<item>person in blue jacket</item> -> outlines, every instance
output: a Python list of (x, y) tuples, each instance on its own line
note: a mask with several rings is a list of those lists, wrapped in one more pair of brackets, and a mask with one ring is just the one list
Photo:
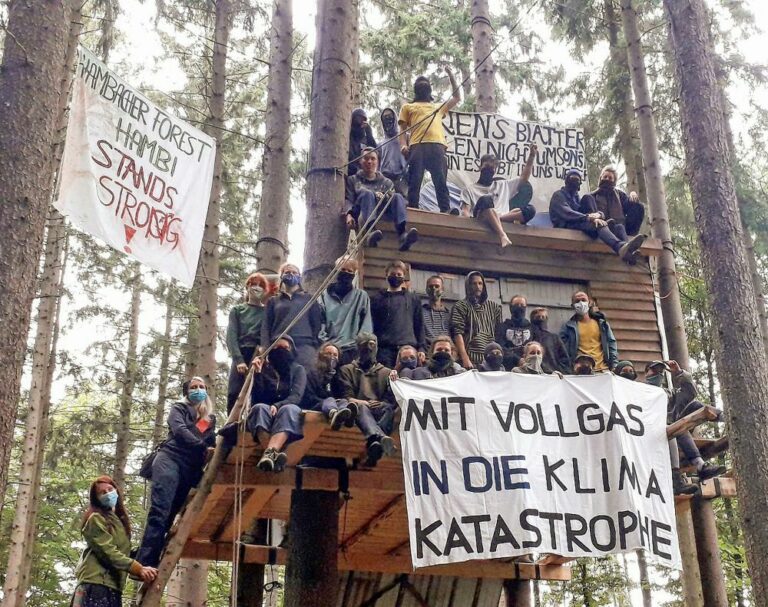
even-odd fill
[(576, 291), (572, 296), (572, 306), (575, 313), (561, 328), (560, 335), (570, 359), (575, 364), (577, 355), (583, 354), (592, 357), (595, 362), (594, 371), (598, 372), (611, 371), (619, 360), (617, 341), (611, 328), (605, 317), (598, 309), (593, 299), (584, 291)]

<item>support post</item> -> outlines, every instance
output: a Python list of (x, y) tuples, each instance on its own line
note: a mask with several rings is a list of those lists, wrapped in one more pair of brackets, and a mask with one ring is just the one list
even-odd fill
[[(263, 603), (265, 565), (256, 563), (245, 563), (241, 557), (238, 574), (237, 587), (237, 607), (262, 607)], [(267, 537), (267, 519), (256, 519), (242, 539), (244, 543), (262, 545), (266, 543)]]
[(289, 530), (289, 550), (286, 573), (285, 607), (326, 607), (337, 604), (339, 579), (337, 565), (338, 528), (339, 510), (339, 494), (335, 491), (297, 490), (292, 491)]
[(506, 600), (507, 607), (531, 607), (533, 599), (532, 586), (531, 580), (515, 579), (509, 579), (504, 581), (503, 585), (503, 589)]

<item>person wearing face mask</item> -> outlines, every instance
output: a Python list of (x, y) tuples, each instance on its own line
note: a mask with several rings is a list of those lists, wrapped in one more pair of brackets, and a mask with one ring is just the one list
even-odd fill
[(369, 147), (375, 148), (377, 145), (365, 111), (360, 108), (356, 108), (352, 113), (350, 124), (350, 128), (348, 158), (349, 163), (348, 168), (352, 175), (356, 170), (357, 164), (364, 148)]
[(413, 373), (419, 366), (418, 352), (415, 348), (409, 345), (401, 347), (398, 352), (395, 365), (393, 371), (395, 377), (404, 377), (402, 378), (412, 379)]
[(228, 381), (227, 402), (227, 412), (231, 411), (244, 384), (248, 368), (253, 359), (257, 349), (261, 344), (261, 329), (265, 315), (265, 304), (269, 296), (269, 284), (265, 276), (259, 273), (252, 273), (245, 282), (246, 301), (236, 305), (230, 311), (226, 337), (226, 344), (232, 360)]
[[(270, 299), (266, 306), (264, 320), (262, 324), (261, 344), (265, 349), (280, 335), (311, 299), (311, 295), (302, 288), (300, 271), (296, 265), (286, 263), (280, 267), (280, 287), (278, 293)], [(315, 361), (320, 340), (319, 336), (323, 325), (323, 310), (316, 300), (308, 310), (288, 332), (294, 343), (297, 362), (307, 368), (311, 368)]]
[(354, 283), (358, 269), (358, 264), (356, 260), (347, 257), (343, 262), (334, 282), (327, 287), (318, 300), (323, 312), (324, 326), (320, 336), (322, 340), (331, 342), (339, 349), (340, 355), (339, 366), (347, 364), (353, 360), (356, 354), (355, 339), (360, 332), (371, 332), (373, 328), (370, 306), (370, 298), (365, 290), (355, 287)]
[(637, 235), (630, 238), (620, 238), (611, 230), (605, 216), (597, 210), (594, 198), (589, 195), (579, 198), (579, 191), (582, 181), (582, 175), (579, 169), (572, 168), (567, 170), (564, 177), (565, 185), (552, 195), (549, 207), (550, 219), (554, 227), (582, 231), (592, 238), (598, 238), (609, 247), (625, 262), (631, 265), (636, 263), (636, 254), (646, 238), (644, 235)]
[(606, 166), (601, 171), (598, 188), (589, 194), (594, 201), (594, 205), (597, 211), (603, 214), (604, 219), (609, 220), (609, 227), (620, 240), (628, 240), (628, 235), (636, 235), (642, 225), (644, 217), (644, 207), (636, 193), (632, 192), (628, 195), (617, 187), (618, 174), (615, 168), (611, 166)]
[(381, 209), (379, 203), (386, 205), (380, 219), (388, 219), (393, 222), (399, 241), (399, 249), (403, 251), (408, 250), (418, 238), (418, 232), (415, 228), (407, 229), (407, 209), (405, 199), (395, 191), (393, 182), (386, 178), (378, 170), (379, 160), (378, 151), (372, 148), (365, 148), (360, 163), (360, 168), (355, 174), (348, 178), (346, 224), (349, 229), (353, 229), (357, 224), (361, 231), (371, 228), (366, 243), (368, 247), (377, 247), (383, 236), (382, 231), (369, 226), (369, 222), (377, 221)]
[(485, 347), (483, 362), (478, 367), (479, 372), (505, 371), (503, 361), (504, 357), (501, 345), (496, 342), (491, 342)]
[(401, 346), (408, 345), (414, 347), (423, 359), (424, 345), (424, 326), (420, 301), (417, 295), (404, 287), (407, 268), (404, 262), (397, 260), (390, 263), (385, 269), (388, 287), (378, 292), (371, 300), (371, 310), (374, 332), (378, 339), (378, 361), (390, 368), (395, 367), (397, 354)]
[(596, 363), (594, 358), (587, 354), (579, 354), (574, 358), (573, 373), (576, 375), (594, 375), (595, 365)]
[(251, 397), (252, 405), (248, 415), (246, 427), (256, 443), (264, 446), (264, 452), (257, 465), (260, 470), (279, 472), (283, 470), (287, 461), (287, 456), (283, 449), (291, 443), (303, 439), (303, 419), (300, 406), (307, 386), (307, 374), (305, 368), (297, 362), (295, 346), (292, 337), (284, 336), (278, 340), (267, 354), (266, 361), (260, 356), (253, 360), (254, 376)]
[(449, 334), (449, 324), (451, 308), (442, 301), (444, 290), (444, 281), (442, 277), (438, 275), (434, 275), (427, 278), (426, 289), (428, 299), (427, 303), (422, 304), (422, 311), (425, 335), (425, 341), (427, 345), (431, 344), (436, 336)]
[(494, 340), (495, 327), (502, 322), (501, 305), (489, 299), (484, 276), (478, 270), (468, 273), (465, 284), (466, 298), (455, 303), (451, 312), (450, 325), (450, 333), (457, 348), (460, 364), (466, 369), (472, 369), (483, 362), (485, 347)]
[(158, 565), (165, 538), (176, 515), (184, 504), (191, 489), (197, 485), (202, 475), (208, 447), (214, 447), (216, 418), (213, 414), (213, 405), (203, 378), (196, 376), (189, 381), (187, 395), (172, 405), (168, 418), (169, 435), (161, 445), (152, 463), (151, 472), (152, 485), (149, 508), (143, 537), (137, 555), (139, 561), (151, 567)]
[(342, 366), (340, 372), (340, 381), (342, 388), (342, 397), (357, 408), (356, 424), (366, 439), (367, 465), (374, 466), (383, 455), (392, 456), (396, 450), (393, 439), (388, 436), (393, 430), (395, 413), (397, 409), (394, 397), (391, 392), (389, 382), (390, 369), (377, 361), (378, 340), (373, 333), (361, 333), (356, 340), (358, 354), (356, 359), (350, 364)]
[(398, 134), (397, 117), (395, 111), (388, 107), (381, 112), (380, 118), (386, 141), (379, 147), (380, 157), (380, 170), (384, 176), (392, 181), (396, 192), (407, 198), (407, 161), (401, 152)]
[(532, 324), (526, 317), (527, 299), (521, 295), (514, 295), (510, 303), (511, 318), (505, 320), (496, 326), (494, 341), (502, 345), (504, 352), (504, 367), (509, 371), (516, 367), (521, 356), (525, 345), (532, 340)]
[(420, 380), (436, 378), (449, 377), (463, 373), (465, 369), (455, 361), (455, 348), (451, 338), (447, 335), (441, 335), (436, 337), (431, 346), (429, 351), (429, 355), (425, 366), (416, 368), (412, 374), (411, 379), (416, 380)]
[(92, 482), (89, 491), (89, 505), (81, 519), (81, 533), (86, 544), (75, 570), (77, 585), (70, 605), (74, 607), (122, 607), (122, 592), (128, 574), (148, 584), (156, 578), (157, 570), (153, 567), (143, 566), (141, 562), (130, 557), (131, 544), (130, 540), (131, 532), (130, 520), (126, 511), (123, 496), (113, 479), (108, 476), (100, 476)]
[(340, 352), (333, 342), (324, 342), (319, 349), (316, 365), (307, 374), (307, 385), (300, 405), (301, 409), (320, 411), (324, 414), (333, 430), (339, 430), (342, 426), (351, 427), (354, 423), (357, 412), (357, 407), (348, 403), (343, 397), (339, 379), (340, 359)]
[(450, 196), (447, 185), (446, 137), (442, 121), (444, 116), (461, 101), (460, 90), (450, 69), (446, 67), (445, 71), (450, 81), (453, 93), (451, 98), (441, 104), (433, 103), (432, 88), (429, 79), (421, 75), (414, 81), (414, 98), (412, 102), (404, 104), (400, 111), (398, 122), (400, 129), (399, 143), (402, 155), (408, 159), (408, 202), (410, 207), (418, 208), (421, 188), (425, 170), (430, 173), (435, 189), (440, 211), (444, 213), (459, 213), (458, 209), (450, 209)]
[(576, 291), (572, 296), (572, 306), (575, 313), (562, 327), (560, 335), (570, 359), (575, 362), (577, 354), (588, 354), (595, 362), (595, 371), (600, 372), (609, 371), (614, 368), (618, 360), (617, 342), (610, 326), (604, 315), (595, 309), (594, 303), (585, 291)]
[(561, 338), (556, 334), (548, 330), (548, 312), (546, 308), (538, 307), (531, 310), (530, 317), (532, 328), (532, 340), (538, 342), (542, 345), (544, 351), (543, 366), (545, 372), (550, 373), (556, 371), (562, 374), (567, 374), (571, 372), (571, 362), (564, 344)]
[(541, 344), (535, 341), (530, 341), (525, 346), (517, 366), (512, 369), (513, 373), (532, 374), (539, 375), (550, 374), (550, 372), (546, 371), (543, 365), (544, 354), (545, 350)]
[(484, 222), (499, 239), (499, 245), (503, 248), (512, 245), (502, 226), (502, 222), (525, 224), (535, 216), (536, 211), (531, 202), (533, 191), (530, 181), (530, 177), (538, 146), (531, 144), (525, 164), (519, 177), (514, 179), (494, 178), (500, 166), (499, 158), (493, 154), (486, 154), (480, 158), (480, 174), (477, 182), (468, 186), (462, 193), (462, 211), (465, 216), (472, 216)]

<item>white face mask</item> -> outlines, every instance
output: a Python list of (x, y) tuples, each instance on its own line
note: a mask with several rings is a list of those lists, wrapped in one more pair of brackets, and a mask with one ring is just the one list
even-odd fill
[(252, 286), (250, 287), (249, 288), (249, 295), (250, 295), (256, 298), (260, 298), (263, 294), (264, 293), (264, 289), (262, 287), (258, 286)]
[(573, 304), (573, 308), (577, 314), (583, 315), (588, 313), (589, 309), (589, 302), (578, 301)]

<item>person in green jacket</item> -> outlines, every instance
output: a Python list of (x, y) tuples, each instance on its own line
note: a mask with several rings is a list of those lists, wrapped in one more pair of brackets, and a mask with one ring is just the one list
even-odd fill
[(107, 476), (101, 476), (92, 483), (89, 492), (89, 506), (82, 518), (81, 532), (87, 545), (83, 552), (75, 571), (78, 584), (71, 602), (71, 607), (122, 607), (122, 591), (129, 573), (144, 582), (154, 581), (158, 571), (151, 567), (145, 567), (130, 557), (130, 523), (124, 504), (122, 493), (111, 478)]

